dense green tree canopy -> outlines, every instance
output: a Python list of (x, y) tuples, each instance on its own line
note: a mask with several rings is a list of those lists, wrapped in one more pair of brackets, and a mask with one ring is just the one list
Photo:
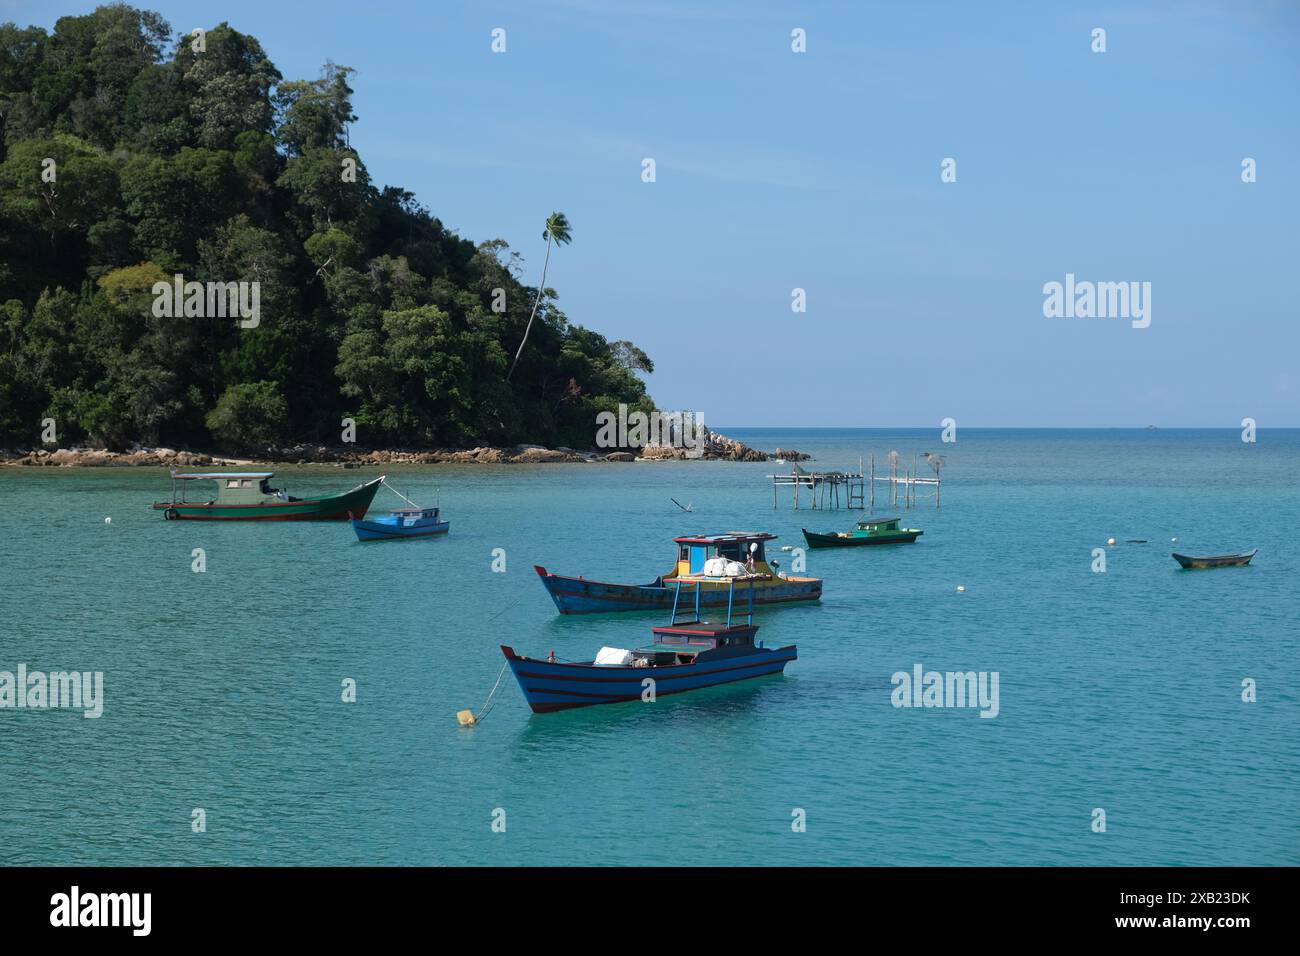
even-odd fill
[[(361, 444), (416, 446), (533, 442), (588, 447), (594, 439), (596, 413), (624, 402), (647, 411), (652, 407), (637, 372), (653, 370), (642, 350), (568, 323), (550, 289), (522, 286), (516, 257), (500, 239), (475, 244), (445, 229), (407, 190), (375, 186), (349, 140), (353, 70), (327, 60), (319, 79), (284, 81), (256, 39), (222, 22), (199, 37), (178, 34), (156, 14), (117, 4), (58, 20), (53, 31), (0, 24), (0, 446), (38, 444), (44, 418), (55, 418), (60, 443), (84, 441), (116, 448), (134, 441), (249, 450), (302, 441), (337, 442), (343, 417), (355, 419)], [(157, 314), (158, 290), (179, 273), (187, 283), (259, 283), (258, 321), (251, 327), (226, 314)]]

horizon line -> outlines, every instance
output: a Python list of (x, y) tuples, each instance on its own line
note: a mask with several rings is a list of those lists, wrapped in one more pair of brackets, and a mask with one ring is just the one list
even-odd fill
[[(1150, 426), (1115, 425), (1039, 425), (1035, 426), (995, 425), (958, 425), (958, 431), (975, 430), (1121, 430), (1148, 431), (1207, 430), (1240, 431), (1243, 426), (1202, 425)], [(789, 425), (724, 424), (715, 427), (719, 430), (734, 429), (815, 429), (910, 430), (944, 429), (943, 425)], [(1300, 430), (1300, 424), (1286, 425), (1256, 426), (1256, 431), (1273, 430)], [(716, 428), (710, 424), (709, 429)]]

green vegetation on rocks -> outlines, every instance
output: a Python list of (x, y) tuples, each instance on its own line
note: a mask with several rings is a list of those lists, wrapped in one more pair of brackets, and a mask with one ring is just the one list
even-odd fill
[[(591, 447), (597, 413), (623, 403), (646, 412), (654, 408), (636, 371), (653, 369), (643, 351), (568, 322), (551, 289), (524, 287), (505, 241), (474, 243), (449, 231), (405, 189), (375, 186), (350, 140), (352, 70), (327, 61), (318, 80), (285, 81), (256, 38), (221, 23), (197, 39), (178, 35), (159, 15), (117, 4), (58, 20), (53, 31), (0, 24), (0, 447), (39, 445), (45, 419), (54, 419), (58, 443), (123, 449), (133, 442), (241, 451), (306, 442), (337, 444), (345, 417), (355, 420), (357, 440), (369, 446), (434, 447), (535, 443)], [(177, 276), (199, 283), (259, 283), (258, 320), (251, 328), (229, 315), (157, 315), (155, 286)], [(566, 219), (547, 218), (546, 251), (571, 235)]]

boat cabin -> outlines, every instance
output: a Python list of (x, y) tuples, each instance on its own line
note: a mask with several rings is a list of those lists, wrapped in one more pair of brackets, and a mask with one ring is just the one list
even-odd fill
[(900, 530), (899, 526), (900, 518), (896, 517), (888, 518), (869, 518), (858, 521), (856, 526), (860, 530), (874, 532), (897, 532)]
[[(686, 599), (687, 608), (683, 607), (682, 597), (683, 583), (674, 581), (675, 590), (672, 616), (669, 625), (652, 628), (653, 644), (649, 647), (632, 650), (632, 666), (659, 666), (678, 663), (691, 663), (699, 653), (715, 651), (723, 655), (749, 652), (754, 648), (757, 625), (753, 625), (753, 588), (748, 589), (748, 604), (744, 612), (734, 608), (735, 584), (734, 579), (730, 584), (726, 621), (722, 622), (702, 621), (699, 604), (700, 584), (693, 581), (693, 594), (688, 592)], [(687, 611), (693, 600), (693, 620), (678, 622), (679, 613)], [(746, 620), (743, 624), (734, 620), (733, 615), (745, 614)]]
[(709, 622), (693, 622), (688, 624), (653, 628), (652, 647), (633, 650), (633, 659), (646, 659), (654, 664), (672, 663), (683, 657), (692, 657), (704, 651), (733, 647), (753, 648), (757, 625), (737, 625)]
[(290, 497), (284, 490), (271, 487), (270, 480), (275, 473), (214, 473), (201, 473), (172, 474), (173, 487), (172, 503), (186, 503), (185, 491), (186, 485), (182, 483), (178, 499), (176, 482), (186, 482), (200, 480), (216, 481), (216, 496), (206, 502), (219, 505), (253, 505), (269, 502), (283, 502), (297, 500)]
[(757, 571), (760, 562), (766, 572), (765, 542), (775, 539), (776, 535), (758, 532), (728, 532), (714, 535), (690, 535), (674, 538), (678, 548), (676, 576), (700, 575), (704, 573), (705, 562), (712, 558), (720, 557), (746, 564), (751, 553), (751, 546), (757, 546), (752, 552)]
[(389, 514), (399, 522), (407, 524), (425, 523), (439, 520), (440, 509), (436, 507), (432, 508), (425, 508), (416, 507), (412, 508), (391, 509)]

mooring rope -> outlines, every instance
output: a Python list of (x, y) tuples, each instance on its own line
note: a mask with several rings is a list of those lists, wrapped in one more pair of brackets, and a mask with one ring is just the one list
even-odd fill
[(475, 717), (475, 723), (481, 723), (494, 706), (496, 696), (502, 684), (509, 663), (507, 660), (502, 666), (495, 683), (485, 700), (484, 704), (480, 711)]
[(419, 509), (421, 507), (398, 491), (387, 482), (386, 478), (381, 479), (382, 484), (399, 497), (406, 502), (413, 508)]
[[(509, 666), (508, 659), (502, 666), (493, 685), (486, 698), (484, 704), (477, 715), (473, 715), (470, 721), (461, 720), (461, 726), (472, 726), (481, 722), (493, 708), (496, 696), (503, 682), (505, 674)], [(519, 599), (509, 604), (487, 619), (484, 623), (489, 623), (516, 607), (519, 603)]]

